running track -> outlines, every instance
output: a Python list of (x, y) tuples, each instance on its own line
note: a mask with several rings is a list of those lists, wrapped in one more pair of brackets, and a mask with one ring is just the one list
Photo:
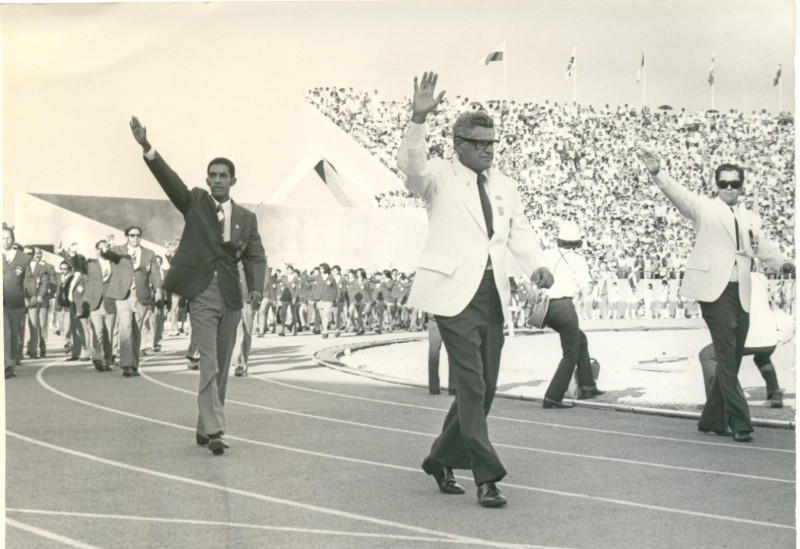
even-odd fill
[(451, 397), (349, 375), (318, 366), (310, 357), (314, 350), (356, 339), (321, 340), (319, 336), (269, 337), (254, 340), (250, 377), (230, 378), (227, 405), (229, 450), (220, 458), (194, 444), (197, 374), (186, 369), (182, 355), (187, 343), (186, 337), (166, 339), (162, 353), (146, 357), (140, 378), (123, 378), (118, 370), (100, 374), (88, 363), (67, 363), (56, 357), (24, 362), (17, 370), (18, 377), (6, 382), (6, 548), (102, 547), (291, 547), (295, 548), (520, 547), (628, 548), (795, 547), (795, 432), (758, 427), (755, 442), (749, 445), (698, 433), (694, 421), (587, 409), (543, 410), (539, 403), (497, 398), (490, 420), (491, 437), (510, 474), (500, 485), (510, 504), (504, 509), (482, 509), (478, 504), (469, 472), (455, 472), (468, 494), (445, 497), (418, 467), (439, 430)]

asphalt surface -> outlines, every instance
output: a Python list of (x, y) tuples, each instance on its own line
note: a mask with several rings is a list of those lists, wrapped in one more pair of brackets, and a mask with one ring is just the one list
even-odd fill
[(185, 368), (186, 336), (165, 339), (162, 353), (145, 357), (140, 378), (123, 378), (119, 369), (100, 374), (87, 362), (63, 362), (62, 355), (22, 362), (14, 379), (6, 381), (6, 548), (95, 547), (283, 547), (384, 548), (460, 546), (491, 547), (673, 548), (678, 547), (795, 547), (795, 432), (787, 429), (759, 428), (751, 445), (697, 432), (695, 421), (594, 409), (544, 410), (536, 402), (497, 398), (489, 422), (491, 437), (509, 473), (500, 486), (510, 503), (500, 510), (479, 507), (469, 471), (455, 472), (467, 494), (443, 495), (419, 467), (440, 427), (452, 397), (428, 395), (426, 390), (352, 375), (321, 366), (310, 358), (317, 350), (350, 341), (392, 339), (387, 335), (322, 340), (319, 336), (255, 338), (249, 377), (230, 377), (226, 407), (230, 448), (222, 457), (194, 444), (198, 374)]

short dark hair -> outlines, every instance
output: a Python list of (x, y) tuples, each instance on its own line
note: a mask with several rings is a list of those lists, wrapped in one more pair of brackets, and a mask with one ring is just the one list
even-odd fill
[(100, 239), (102, 240), (98, 240), (95, 245), (95, 249), (97, 249), (100, 247), (101, 243), (106, 243), (108, 242), (104, 239)]
[(226, 158), (222, 157), (217, 157), (210, 161), (207, 167), (207, 176), (210, 171), (210, 168), (214, 165), (218, 164), (222, 164), (227, 166), (229, 170), (229, 174), (231, 178), (235, 178), (235, 167), (232, 161)]
[(143, 233), (141, 227), (135, 226), (129, 226), (125, 229), (124, 234), (126, 237), (128, 236), (130, 231), (135, 230), (139, 230), (140, 233)]
[(330, 266), (326, 263), (322, 263), (319, 267), (321, 271), (325, 274), (330, 274), (331, 270)]
[(4, 224), (3, 229), (3, 231), (7, 231), (11, 234), (12, 240), (16, 240), (15, 239), (14, 229)]
[(715, 183), (719, 182), (721, 172), (726, 171), (736, 171), (742, 184), (744, 183), (744, 169), (740, 166), (735, 164), (729, 163), (722, 163), (715, 171)]
[(484, 112), (480, 111), (468, 111), (460, 114), (453, 125), (453, 134), (454, 138), (461, 137), (470, 137), (473, 128), (478, 127), (494, 128), (493, 118)]

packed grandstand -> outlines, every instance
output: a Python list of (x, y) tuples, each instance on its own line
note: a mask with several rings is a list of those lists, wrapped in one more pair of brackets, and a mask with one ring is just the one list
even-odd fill
[[(636, 154), (644, 144), (660, 152), (673, 176), (692, 191), (708, 194), (712, 186), (713, 168), (727, 160), (744, 166), (747, 203), (752, 206), (756, 189), (759, 194), (757, 206), (767, 232), (787, 257), (794, 257), (795, 190), (794, 119), (787, 113), (712, 111), (692, 113), (663, 106), (657, 109), (563, 104), (545, 101), (541, 104), (491, 100), (479, 102), (459, 95), (452, 99), (445, 98), (436, 116), (428, 118), (428, 147), (431, 156), (447, 157), (452, 153), (450, 128), (457, 115), (467, 109), (483, 109), (494, 117), (501, 143), (496, 150), (497, 167), (517, 181), (528, 217), (546, 245), (553, 245), (559, 219), (575, 220), (584, 230), (584, 252), (594, 273), (617, 273), (621, 279), (636, 271), (646, 278), (677, 278), (692, 245), (692, 227), (649, 181)], [(377, 91), (363, 92), (348, 88), (318, 87), (308, 91), (307, 100), (398, 175), (395, 157), (410, 115), (410, 100), (382, 101)], [(406, 191), (396, 191), (375, 196), (377, 206), (385, 208), (421, 207), (421, 200)]]

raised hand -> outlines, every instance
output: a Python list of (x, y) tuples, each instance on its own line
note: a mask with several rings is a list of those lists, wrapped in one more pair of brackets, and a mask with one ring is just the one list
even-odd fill
[(414, 88), (412, 121), (418, 123), (422, 123), (430, 112), (434, 111), (445, 95), (445, 91), (441, 91), (438, 96), (434, 96), (438, 75), (432, 71), (424, 73), (420, 83), (417, 77), (414, 78)]
[(131, 131), (135, 139), (142, 147), (145, 152), (149, 151), (151, 147), (147, 138), (146, 132), (146, 128), (141, 125), (137, 117), (133, 116), (130, 122)]
[(641, 149), (639, 155), (644, 164), (651, 176), (656, 176), (659, 172), (661, 163), (660, 158), (655, 155), (650, 151), (646, 149)]

